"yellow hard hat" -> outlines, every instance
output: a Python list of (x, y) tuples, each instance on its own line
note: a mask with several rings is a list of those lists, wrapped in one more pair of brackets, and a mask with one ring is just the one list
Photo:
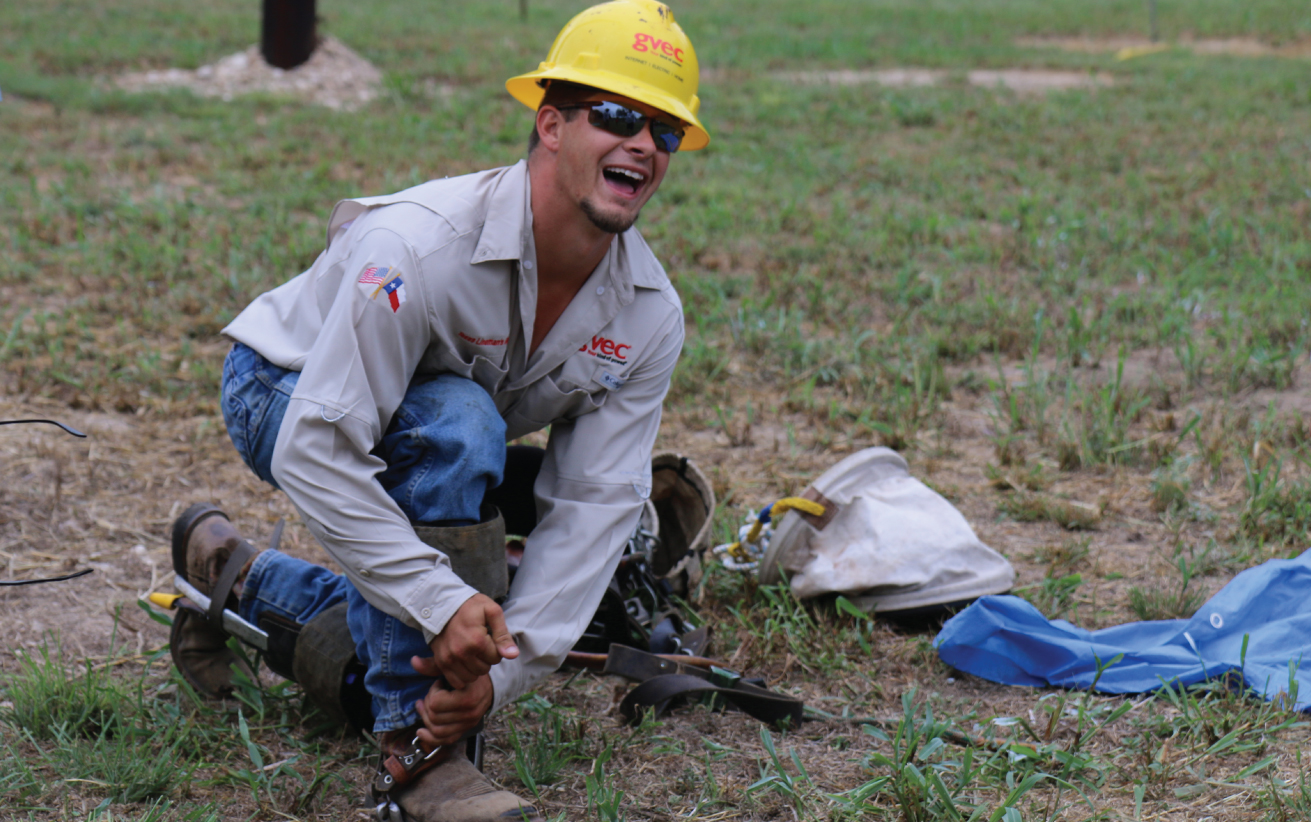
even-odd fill
[(707, 145), (710, 137), (697, 118), (699, 69), (693, 46), (667, 6), (654, 0), (616, 0), (591, 7), (574, 17), (558, 34), (545, 61), (535, 71), (508, 79), (506, 89), (516, 99), (535, 110), (540, 106), (545, 93), (542, 81), (561, 80), (597, 88), (639, 101), (678, 118), (688, 125), (679, 150), (697, 150)]

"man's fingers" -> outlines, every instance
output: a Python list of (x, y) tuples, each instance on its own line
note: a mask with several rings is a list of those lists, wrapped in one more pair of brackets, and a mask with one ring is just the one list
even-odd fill
[[(461, 689), (468, 683), (486, 674), (491, 670), (489, 665), (475, 658), (454, 658), (444, 670), (444, 672), (454, 688)], [(461, 684), (455, 684), (457, 679)]]
[(411, 656), (411, 665), (419, 675), (436, 678), (444, 676), (450, 686), (456, 689), (462, 689), (471, 681), (486, 672), (489, 668), (485, 669), (480, 673), (475, 670), (471, 671), (467, 665), (450, 664), (443, 665), (437, 661), (435, 657), (427, 657)]
[(519, 651), (507, 626), (502, 609), (494, 603), (484, 610), (488, 629), (498, 654), (498, 658), (514, 659), (519, 655)]
[[(441, 632), (429, 643), (440, 672), (453, 681), (459, 680), (459, 687), (485, 674), (503, 658), (517, 658), (519, 651), (507, 627), (502, 610), (494, 601), (482, 594), (475, 594), (458, 609)], [(420, 673), (431, 675), (428, 669)]]
[(423, 699), (417, 700), (415, 704), (416, 711), (419, 715), (422, 726), (429, 727), (432, 725), (431, 718), (431, 713), (427, 705), (427, 697)]
[(461, 692), (454, 692), (462, 696), (452, 700), (431, 698), (425, 701), (423, 716), (425, 725), (432, 727), (475, 723), (485, 712), (485, 707), (479, 698), (465, 699)]
[[(458, 740), (464, 732), (478, 720), (465, 715), (453, 719), (445, 713), (435, 714), (427, 704), (427, 699), (416, 701), (416, 709), (419, 713), (422, 726), (417, 733), (421, 741), (426, 741), (434, 745), (449, 744)], [(428, 739), (424, 740), (424, 734), (428, 735)]]
[(428, 677), (437, 677), (442, 675), (442, 670), (433, 657), (426, 657), (412, 656), (411, 663), (416, 673)]
[(473, 678), (463, 676), (453, 670), (449, 670), (444, 673), (447, 683), (454, 689), (464, 689)]
[(440, 732), (449, 732), (453, 729), (462, 731), (477, 724), (477, 715), (473, 712), (435, 712), (430, 708), (422, 714), (422, 725), (435, 733)]
[(483, 674), (493, 665), (498, 663), (502, 657), (485, 628), (480, 629), (481, 633), (467, 649), (465, 654), (460, 657), (472, 670), (481, 668)]
[(423, 699), (416, 701), (415, 706), (422, 725), (417, 735), (428, 750), (434, 746), (454, 743), (475, 726), (491, 706), (493, 691), (488, 680), (484, 677), (471, 683), (469, 687), (456, 690), (447, 690), (434, 685)]
[(484, 673), (493, 665), (500, 661), (500, 655), (487, 631), (486, 626), (480, 624), (464, 633), (449, 638), (436, 655), (440, 663), (447, 666), (464, 666), (473, 671), (483, 668), (477, 675)]
[(459, 741), (462, 732), (443, 729), (438, 733), (434, 733), (425, 727), (419, 729), (416, 734), (423, 749), (428, 753), (440, 746), (453, 744)]

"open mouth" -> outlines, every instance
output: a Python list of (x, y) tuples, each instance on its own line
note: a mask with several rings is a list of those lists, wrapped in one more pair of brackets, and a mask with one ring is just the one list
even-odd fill
[(646, 175), (630, 169), (612, 166), (603, 169), (603, 175), (610, 186), (625, 196), (635, 196), (646, 181)]

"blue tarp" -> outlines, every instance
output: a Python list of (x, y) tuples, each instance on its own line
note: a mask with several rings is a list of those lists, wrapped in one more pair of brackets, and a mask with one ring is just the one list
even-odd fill
[[(1063, 620), (1048, 620), (1028, 602), (1013, 596), (985, 596), (948, 621), (933, 642), (944, 662), (959, 670), (992, 681), (1014, 685), (1086, 689), (1094, 683), (1099, 659), (1104, 663), (1123, 653), (1123, 660), (1104, 671), (1095, 688), (1104, 693), (1138, 693), (1154, 691), (1163, 684), (1188, 685), (1224, 676), (1228, 671), (1240, 671), (1250, 689), (1270, 700), (1290, 690), (1290, 665), (1296, 690), (1293, 703), (1299, 711), (1311, 711), (1311, 550), (1293, 560), (1271, 560), (1239, 574), (1188, 619), (1132, 623), (1094, 631), (1083, 630)], [(1249, 637), (1245, 659), (1242, 651), (1244, 636)]]

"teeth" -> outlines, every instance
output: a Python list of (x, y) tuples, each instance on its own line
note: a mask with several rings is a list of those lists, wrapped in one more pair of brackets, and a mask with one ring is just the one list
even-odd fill
[(639, 182), (645, 181), (645, 176), (637, 172), (628, 169), (613, 167), (607, 169), (608, 172), (622, 175)]

